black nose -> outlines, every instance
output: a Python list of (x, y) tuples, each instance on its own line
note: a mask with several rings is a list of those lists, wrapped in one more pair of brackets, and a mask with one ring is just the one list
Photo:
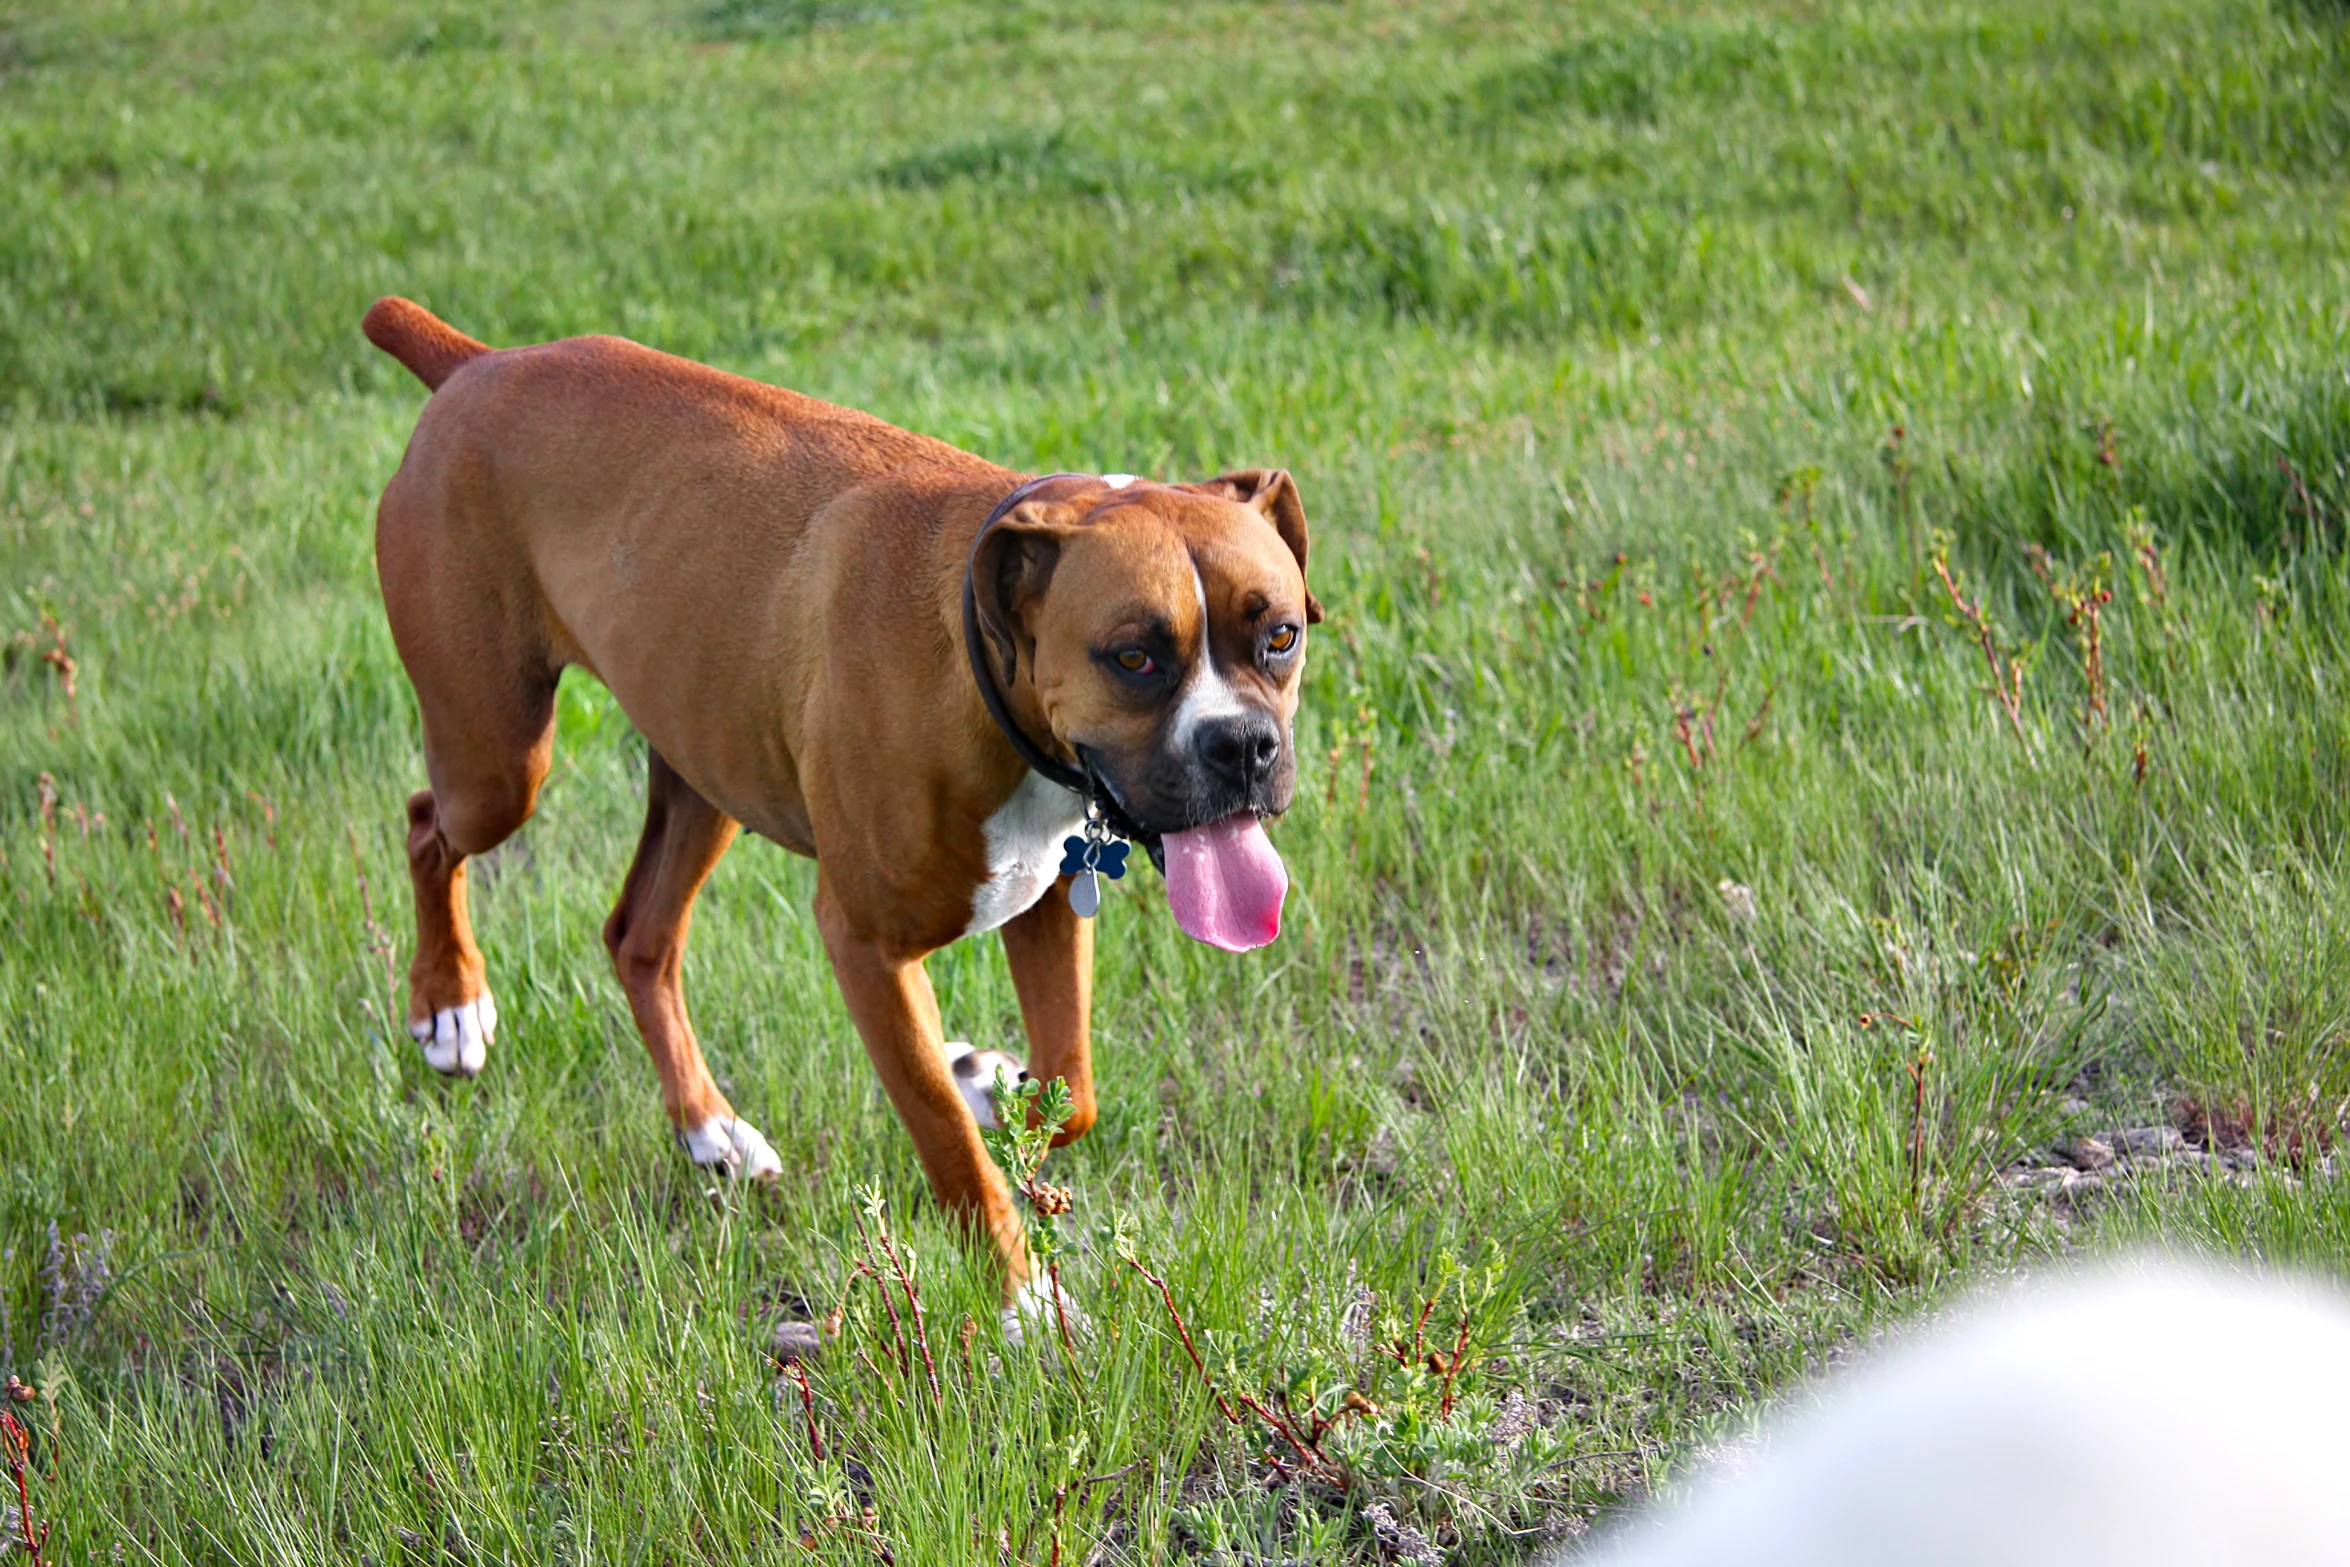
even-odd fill
[(1269, 775), (1280, 757), (1281, 739), (1278, 727), (1267, 715), (1251, 714), (1213, 720), (1203, 726), (1198, 752), (1204, 768), (1218, 781), (1243, 792)]

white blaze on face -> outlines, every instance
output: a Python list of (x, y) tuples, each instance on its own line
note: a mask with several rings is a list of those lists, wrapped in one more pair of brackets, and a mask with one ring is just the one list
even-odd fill
[(1236, 690), (1215, 666), (1208, 605), (1204, 585), (1195, 560), (1193, 564), (1194, 583), (1200, 617), (1200, 656), (1180, 694), (1172, 724), (1172, 743), (1179, 752), (1188, 753), (1195, 742), (1198, 727), (1205, 722), (1240, 716), (1247, 711)]

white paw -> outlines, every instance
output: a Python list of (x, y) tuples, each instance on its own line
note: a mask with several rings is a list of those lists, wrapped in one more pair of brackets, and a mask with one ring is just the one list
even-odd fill
[(1022, 1063), (1000, 1051), (975, 1049), (969, 1042), (949, 1041), (944, 1045), (948, 1063), (959, 1090), (982, 1128), (996, 1128), (999, 1124), (995, 1111), (994, 1094), (999, 1077), (1011, 1086), (1027, 1081), (1028, 1072)]
[(1040, 1335), (1040, 1342), (1057, 1343), (1064, 1320), (1071, 1338), (1081, 1340), (1090, 1336), (1090, 1321), (1067, 1289), (1059, 1291), (1059, 1310), (1055, 1310), (1054, 1287), (1048, 1278), (1037, 1278), (1025, 1283), (1001, 1312), (1002, 1330), (1009, 1345), (1023, 1347), (1032, 1331)]
[(472, 1078), (482, 1070), (499, 1021), (494, 997), (486, 991), (474, 1000), (455, 1007), (439, 1009), (431, 1018), (411, 1021), (408, 1031), (420, 1045), (427, 1064), (443, 1074)]
[(721, 1169), (740, 1179), (772, 1179), (782, 1175), (782, 1163), (765, 1137), (753, 1126), (739, 1118), (715, 1117), (696, 1128), (679, 1130), (677, 1140), (696, 1166)]

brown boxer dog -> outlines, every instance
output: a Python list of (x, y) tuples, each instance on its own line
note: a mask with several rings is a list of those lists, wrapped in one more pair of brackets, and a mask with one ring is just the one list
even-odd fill
[(1307, 523), (1289, 473), (1257, 469), (1179, 486), (1072, 474), (1034, 480), (866, 415), (601, 335), (495, 352), (402, 298), (370, 309), (364, 333), (434, 390), (378, 509), (377, 558), (391, 632), (420, 701), (429, 784), (406, 807), (419, 943), (411, 972), (410, 1027), (434, 1069), (469, 1077), (482, 1069), (497, 1020), (466, 906), (465, 859), (492, 850), (527, 820), (550, 762), (557, 677), (572, 665), (601, 679), (650, 746), (647, 823), (604, 938), (654, 1064), (675, 1134), (695, 1163), (772, 1178), (780, 1161), (712, 1081), (686, 1012), (680, 966), (695, 895), (742, 826), (819, 861), (815, 917), (853, 1022), (943, 1204), (981, 1231), (1003, 1258), (1007, 1301), (1026, 1284), (1029, 1263), (1011, 1195), (978, 1135), (988, 1100), (970, 1058), (951, 1064), (924, 956), (960, 937), (1000, 929), (1038, 1076), (1066, 1080), (1076, 1110), (1061, 1140), (1082, 1136), (1096, 1116), (1088, 1043), (1093, 932), (1066, 897), (1062, 849), (1091, 811), (1162, 856), (1173, 914), (1193, 937), (1239, 951), (1276, 935), (1287, 878), (1262, 826), (1295, 792), (1291, 731), (1315, 601), (1306, 586)]

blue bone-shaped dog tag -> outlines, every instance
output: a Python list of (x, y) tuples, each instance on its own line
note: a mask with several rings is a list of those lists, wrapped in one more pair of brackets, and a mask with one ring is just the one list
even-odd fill
[(1092, 918), (1100, 907), (1100, 878), (1103, 874), (1114, 880), (1123, 876), (1129, 844), (1112, 836), (1097, 816), (1088, 820), (1083, 834), (1066, 838), (1060, 874), (1071, 878), (1068, 894), (1072, 910), (1082, 918)]
[(1064, 857), (1059, 868), (1059, 875), (1075, 876), (1094, 869), (1113, 880), (1121, 879), (1124, 874), (1130, 845), (1122, 840), (1112, 839), (1097, 845), (1080, 836), (1071, 836), (1064, 841)]
[(1060, 842), (1060, 874), (1069, 878), (1069, 906), (1080, 919), (1092, 919), (1102, 906), (1102, 875), (1114, 881), (1126, 873), (1126, 840), (1116, 835), (1105, 821), (1090, 807), (1086, 813), (1086, 829)]

